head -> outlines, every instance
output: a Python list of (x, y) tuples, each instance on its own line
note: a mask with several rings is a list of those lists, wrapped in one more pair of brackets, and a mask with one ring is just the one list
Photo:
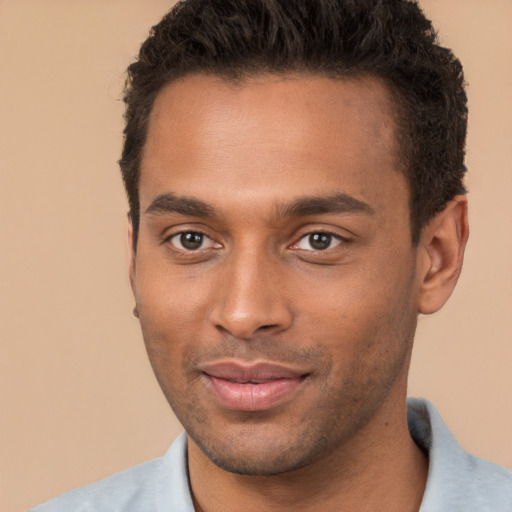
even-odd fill
[(418, 312), (432, 313), (448, 299), (460, 270), (467, 229), (462, 184), (465, 107), (460, 66), (448, 50), (437, 47), (431, 27), (413, 2), (235, 0), (190, 1), (180, 4), (155, 27), (128, 73), (126, 139), (121, 166), (130, 201), (132, 258), (130, 276), (148, 355), (164, 393), (191, 438), (191, 446), (221, 468), (249, 475), (284, 473), (366, 445), (364, 439), (384, 439), (403, 429), (407, 373)]
[(138, 192), (141, 159), (146, 139), (148, 119), (155, 99), (165, 85), (186, 75), (196, 73), (213, 74), (231, 82), (239, 82), (252, 76), (269, 73), (280, 74), (292, 72), (342, 78), (371, 75), (382, 79), (392, 95), (398, 142), (397, 167), (407, 178), (410, 191), (410, 218), (413, 243), (417, 243), (421, 230), (434, 215), (443, 210), (449, 200), (465, 191), (463, 184), (467, 110), (462, 67), (450, 50), (439, 45), (433, 27), (415, 2), (407, 0), (299, 0), (292, 2), (276, 0), (193, 0), (178, 3), (153, 29), (141, 48), (138, 60), (129, 67), (125, 96), (126, 110), (125, 140), (120, 164), (127, 193), (136, 242), (140, 214)]

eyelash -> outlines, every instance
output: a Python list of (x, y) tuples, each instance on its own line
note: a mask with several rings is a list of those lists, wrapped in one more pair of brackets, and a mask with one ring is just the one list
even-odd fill
[[(328, 230), (320, 230), (307, 232), (300, 236), (297, 241), (287, 248), (305, 252), (311, 252), (316, 254), (327, 253), (341, 244), (347, 244), (352, 241)], [(166, 237), (163, 241), (164, 244), (170, 244), (175, 249), (183, 254), (196, 254), (202, 250), (214, 248), (215, 249), (222, 248), (221, 244), (215, 241), (205, 233), (199, 230), (182, 230)], [(311, 237), (320, 236), (329, 237), (328, 246), (324, 248), (314, 248), (308, 249), (298, 246), (303, 241), (309, 239), (310, 247), (312, 242)], [(184, 236), (191, 236), (189, 235), (200, 237), (200, 246), (193, 248), (188, 248), (184, 247)], [(172, 241), (178, 237), (179, 237), (180, 248)], [(203, 247), (203, 245), (208, 239), (211, 243), (210, 247)], [(334, 241), (335, 243), (334, 247), (330, 247)], [(192, 244), (195, 242), (192, 239)]]
[[(166, 237), (163, 242), (165, 243), (169, 243), (174, 246), (177, 250), (182, 251), (186, 253), (195, 253), (202, 249), (206, 249), (203, 247), (201, 247), (206, 240), (210, 240), (213, 246), (219, 246), (214, 248), (220, 248), (222, 244), (215, 242), (205, 233), (201, 231), (197, 230), (184, 230), (172, 234)], [(184, 240), (179, 241), (183, 247), (176, 247), (172, 240), (178, 237), (182, 238), (187, 235), (197, 236), (201, 237), (201, 246), (194, 249), (186, 249), (183, 245)]]
[[(351, 241), (347, 238), (343, 237), (338, 234), (331, 232), (328, 230), (321, 230), (308, 232), (302, 235), (291, 247), (302, 251), (318, 253), (327, 252), (332, 249), (342, 244), (346, 244)], [(316, 235), (321, 235), (329, 237), (329, 246), (325, 248), (320, 248), (304, 249), (298, 246), (303, 240), (310, 239)], [(337, 242), (332, 248), (331, 245), (333, 241)], [(311, 239), (310, 244), (311, 246)]]

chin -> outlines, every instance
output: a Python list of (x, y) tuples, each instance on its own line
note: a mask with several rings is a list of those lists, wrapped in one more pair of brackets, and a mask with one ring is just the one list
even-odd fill
[(219, 453), (219, 450), (211, 450), (198, 442), (197, 444), (210, 461), (222, 470), (236, 474), (250, 476), (267, 476), (276, 475), (293, 471), (308, 464), (308, 460), (305, 461), (291, 453), (279, 453), (278, 456), (269, 454), (247, 455), (242, 452), (232, 453)]
[(265, 434), (261, 435), (261, 430), (253, 425), (253, 428), (243, 428), (244, 432), (223, 436), (222, 440), (216, 439), (210, 439), (189, 433), (195, 443), (207, 458), (218, 467), (225, 471), (236, 474), (250, 476), (268, 476), (286, 473), (299, 469), (312, 463), (328, 454), (332, 448), (332, 440), (315, 432), (308, 433), (306, 429), (294, 434), (289, 429), (285, 434), (277, 432), (270, 433), (271, 429), (266, 429)]

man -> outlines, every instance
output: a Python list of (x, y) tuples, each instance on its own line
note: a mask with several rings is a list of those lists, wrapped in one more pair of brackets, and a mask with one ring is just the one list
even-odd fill
[(189, 0), (178, 5), (155, 27), (129, 71), (124, 152), (120, 163), (130, 204), (131, 284), (148, 354), (160, 386), (186, 431), (162, 457), (51, 501), (34, 510), (312, 511), (512, 511), (512, 474), (462, 451), (430, 403), (406, 399), (407, 376), (418, 312), (429, 315), (442, 307), (452, 292), (461, 269), (468, 232), (466, 195), (462, 181), (467, 113), (462, 68), (450, 51), (438, 45), (432, 28), (415, 3), (402, 0)]

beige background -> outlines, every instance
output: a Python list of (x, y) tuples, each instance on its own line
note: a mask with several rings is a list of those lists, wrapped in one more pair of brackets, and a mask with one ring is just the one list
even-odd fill
[[(171, 1), (157, 0), (0, 0), (0, 287), (0, 511), (19, 512), (54, 495), (163, 453), (180, 429), (162, 397), (147, 362), (136, 320), (132, 317), (125, 245), (125, 201), (116, 161), (120, 153), (123, 105), (119, 100), (124, 71), (150, 27), (168, 8)], [(512, 99), (512, 2), (508, 0), (422, 0), (422, 5), (435, 21), (445, 44), (454, 48), (466, 67), (471, 109), (468, 154), (472, 232), (462, 279), (449, 305), (437, 316), (421, 319), (411, 376), (410, 394), (424, 396), (434, 401), (462, 444), (473, 453), (512, 467), (512, 369), (512, 236), (511, 225), (512, 169)]]

